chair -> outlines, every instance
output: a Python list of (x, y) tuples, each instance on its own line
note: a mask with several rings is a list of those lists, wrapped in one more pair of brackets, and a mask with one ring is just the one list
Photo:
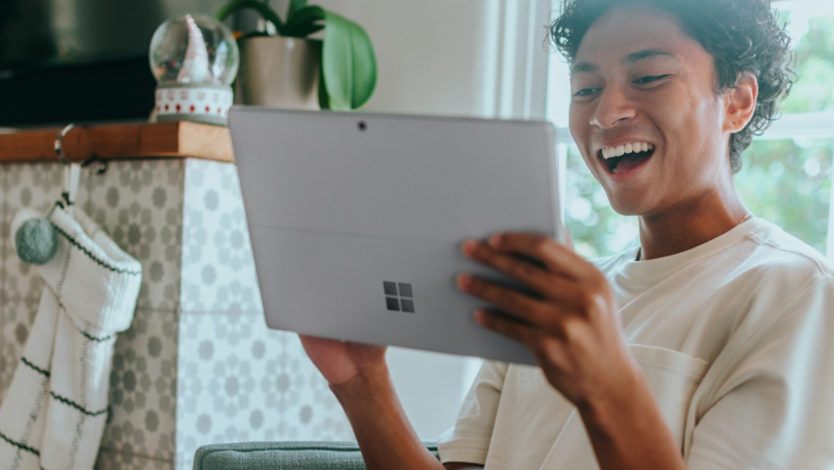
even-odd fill
[[(202, 446), (196, 450), (193, 470), (367, 470), (356, 442), (248, 442), (246, 443), (220, 444)], [(427, 447), (437, 458), (438, 454), (435, 441), (424, 441)]]

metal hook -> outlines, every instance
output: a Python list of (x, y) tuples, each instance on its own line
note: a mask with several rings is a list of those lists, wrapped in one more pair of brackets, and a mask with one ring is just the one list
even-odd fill
[(54, 149), (57, 155), (60, 162), (66, 165), (70, 163), (67, 158), (63, 150), (63, 140), (66, 135), (75, 127), (75, 123), (70, 123), (59, 132), (54, 142)]
[(98, 155), (94, 155), (80, 164), (82, 168), (86, 167), (94, 163), (98, 163), (98, 167), (90, 172), (98, 175), (102, 175), (107, 171), (108, 167), (108, 161), (99, 157)]

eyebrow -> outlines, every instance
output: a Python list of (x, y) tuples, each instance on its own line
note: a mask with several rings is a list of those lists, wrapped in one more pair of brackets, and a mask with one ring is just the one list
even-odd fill
[[(679, 61), (679, 58), (673, 53), (657, 49), (645, 49), (628, 54), (621, 62), (622, 65), (632, 65), (643, 60), (658, 57), (670, 58)], [(578, 73), (593, 73), (598, 71), (599, 67), (595, 64), (586, 61), (575, 64), (571, 67), (570, 72), (571, 74)]]
[(572, 65), (570, 71), (571, 75), (575, 73), (579, 73), (583, 72), (588, 73), (593, 73), (598, 71), (598, 67), (594, 64), (590, 62), (582, 62)]
[(666, 51), (655, 49), (647, 49), (628, 54), (621, 62), (624, 65), (630, 65), (640, 61), (652, 58), (659, 57), (671, 58), (677, 61), (679, 60), (675, 54)]

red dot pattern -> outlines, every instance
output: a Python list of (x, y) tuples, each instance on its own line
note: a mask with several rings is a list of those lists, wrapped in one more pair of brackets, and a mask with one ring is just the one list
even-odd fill
[[(170, 89), (163, 91), (157, 90), (156, 97), (157, 99), (156, 112), (162, 114), (177, 114), (190, 112), (192, 114), (211, 114), (215, 112), (217, 116), (224, 116), (228, 114), (228, 108), (231, 104), (231, 94), (225, 94), (221, 92), (214, 91), (210, 92), (200, 91), (194, 93), (193, 90), (177, 89)], [(206, 104), (207, 101), (213, 104)]]

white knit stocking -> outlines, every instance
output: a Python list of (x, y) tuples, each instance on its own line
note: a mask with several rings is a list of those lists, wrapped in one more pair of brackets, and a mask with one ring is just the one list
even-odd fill
[(108, 382), (116, 333), (127, 329), (131, 322), (141, 280), (141, 266), (137, 261), (122, 251), (81, 211), (55, 209), (50, 220), (59, 235), (59, 246), (54, 258), (38, 269), (46, 283), (35, 322), (9, 391), (0, 408), (0, 470), (92, 470), (107, 417)]

